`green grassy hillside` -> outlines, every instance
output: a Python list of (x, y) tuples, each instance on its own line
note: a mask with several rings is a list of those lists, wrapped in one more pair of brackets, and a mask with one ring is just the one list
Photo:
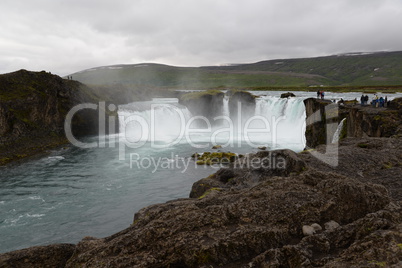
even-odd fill
[(162, 88), (200, 89), (221, 87), (240, 88), (262, 88), (285, 87), (306, 87), (323, 85), (328, 87), (341, 86), (383, 86), (402, 85), (402, 52), (380, 52), (371, 54), (359, 53), (322, 57), (295, 59), (284, 59), (264, 61), (251, 64), (244, 64), (229, 66), (183, 67), (179, 67), (157, 64), (118, 65), (93, 68), (72, 74), (73, 79), (88, 84), (107, 85), (119, 83), (138, 87), (147, 86)]

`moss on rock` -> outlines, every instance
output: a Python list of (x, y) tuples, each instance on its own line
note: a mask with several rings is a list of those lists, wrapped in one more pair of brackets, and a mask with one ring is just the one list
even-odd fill
[(196, 153), (191, 156), (195, 159), (197, 165), (204, 165), (223, 164), (227, 164), (231, 163), (235, 161), (237, 157), (237, 154), (229, 152), (203, 152), (205, 153), (201, 154)]

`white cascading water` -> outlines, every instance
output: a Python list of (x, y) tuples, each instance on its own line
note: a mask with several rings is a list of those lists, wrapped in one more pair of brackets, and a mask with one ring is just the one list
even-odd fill
[(223, 100), (223, 116), (228, 116), (228, 117), (230, 116), (229, 109), (229, 97), (225, 95), (224, 99)]
[(337, 128), (334, 134), (332, 139), (332, 143), (337, 143), (339, 140), (341, 133), (344, 123), (344, 121), (347, 119), (345, 118), (343, 119), (342, 119)]
[[(231, 121), (233, 129), (227, 121), (234, 118), (229, 111), (229, 99), (224, 97), (222, 113), (228, 120), (218, 120), (209, 131), (191, 132), (191, 142), (214, 143), (231, 147), (247, 143), (252, 147), (263, 145), (273, 148), (288, 148), (301, 151), (305, 145), (305, 107), (302, 98), (292, 98), (286, 99), (274, 97), (264, 96), (256, 99), (255, 111), (248, 115), (242, 113), (240, 123), (237, 118)], [(197, 125), (197, 119), (191, 124), (187, 124), (193, 116), (185, 106), (179, 104), (176, 98), (166, 98), (143, 102), (136, 102), (119, 106), (119, 121), (121, 131), (130, 142), (153, 141), (170, 142), (177, 139), (184, 140), (184, 131), (189, 128), (193, 130)]]
[(296, 98), (259, 97), (256, 101), (255, 115), (256, 119), (250, 124), (250, 128), (257, 128), (261, 129), (265, 128), (270, 131), (267, 133), (258, 133), (254, 134), (255, 142), (265, 143), (269, 146), (278, 147), (287, 147), (288, 144), (304, 144), (305, 136), (305, 107), (302, 99)]
[(135, 102), (125, 105), (120, 105), (118, 110), (120, 131), (128, 141), (132, 143), (148, 141), (152, 141), (171, 142), (184, 133), (187, 121), (191, 118), (191, 114), (185, 106), (179, 104), (177, 98), (156, 98), (151, 101)]

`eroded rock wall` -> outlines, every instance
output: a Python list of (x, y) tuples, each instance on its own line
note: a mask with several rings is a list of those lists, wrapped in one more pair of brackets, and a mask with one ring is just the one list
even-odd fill
[(390, 137), (402, 134), (401, 123), (402, 125), (402, 109), (400, 103), (400, 99), (393, 100), (389, 108), (374, 108), (370, 106), (361, 107), (360, 105), (340, 105), (329, 102), (311, 98), (304, 100), (306, 111), (306, 146), (313, 148), (321, 144), (327, 144), (331, 143), (331, 138), (334, 132), (334, 127), (341, 122), (342, 119), (346, 118), (345, 130), (346, 134), (345, 137), (355, 137), (359, 138), (366, 137)]
[(195, 116), (203, 116), (212, 122), (214, 117), (222, 115), (223, 111), (223, 103), (224, 93), (220, 91), (216, 90), (210, 90), (208, 91), (196, 92), (184, 94), (185, 95), (180, 96), (179, 102), (187, 107), (191, 113)]
[[(44, 71), (40, 72), (32, 72), (23, 70), (8, 74), (0, 75), (0, 164), (21, 158), (55, 145), (66, 143), (64, 123), (67, 115), (71, 108), (78, 104), (87, 103), (98, 105), (99, 100), (91, 94), (91, 89), (76, 81), (67, 80)], [(98, 135), (99, 126), (99, 111), (92, 109), (82, 109), (72, 117), (71, 129), (74, 136)], [(105, 117), (106, 133), (108, 129), (108, 119), (114, 115), (107, 114)], [(116, 132), (119, 127), (115, 126)]]

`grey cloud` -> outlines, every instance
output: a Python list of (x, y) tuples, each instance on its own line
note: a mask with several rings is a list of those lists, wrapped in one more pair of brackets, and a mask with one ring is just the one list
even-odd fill
[(163, 1), (151, 0), (84, 1), (72, 0), (34, 0), (30, 1), (14, 0), (3, 0), (0, 6), (3, 14), (0, 18), (0, 73), (23, 68), (35, 70), (45, 69), (63, 75), (94, 66), (123, 63), (158, 62), (175, 65), (193, 66), (226, 63), (253, 62), (266, 59), (319, 56), (343, 52), (390, 50), (402, 50), (402, 39), (399, 28), (402, 23), (402, 3), (398, 0), (355, 0), (323, 1), (309, 0), (303, 1), (281, 0), (222, 0), (218, 1), (206, 0), (167, 0)]

